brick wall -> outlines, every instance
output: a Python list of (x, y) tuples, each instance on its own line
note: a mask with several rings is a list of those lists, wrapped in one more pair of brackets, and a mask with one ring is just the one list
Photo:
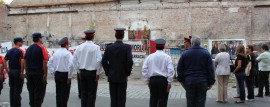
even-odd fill
[[(83, 31), (87, 29), (94, 24), (96, 31), (96, 40), (110, 40), (114, 39), (114, 33), (113, 28), (118, 27), (124, 27), (132, 29), (142, 29), (145, 24), (151, 31), (151, 39), (159, 38), (162, 37), (166, 39), (181, 39), (186, 36), (191, 35), (197, 35), (203, 38), (213, 38), (211, 39), (224, 38), (247, 39), (248, 41), (269, 39), (270, 33), (269, 23), (270, 23), (270, 7), (254, 7), (254, 4), (270, 4), (270, 1), (248, 1), (246, 2), (191, 2), (190, 4), (186, 2), (176, 3), (140, 3), (142, 4), (134, 3), (129, 3), (121, 4), (110, 2), (110, 3), (78, 5), (62, 6), (70, 8), (72, 10), (76, 10), (79, 12), (67, 13), (52, 13), (25, 15), (12, 15), (8, 17), (8, 22), (12, 27), (12, 31), (9, 35), (18, 36), (30, 36), (33, 32), (50, 33), (56, 36), (54, 38), (59, 38), (71, 35), (75, 37), (83, 37)], [(38, 10), (38, 8), (31, 8), (28, 10)], [(173, 0), (163, 0), (172, 2)], [(56, 7), (51, 7), (51, 9), (58, 8)]]
[(9, 27), (6, 22), (7, 22), (7, 7), (4, 5), (0, 4), (0, 40), (4, 40), (7, 39), (8, 36), (7, 35), (8, 29)]

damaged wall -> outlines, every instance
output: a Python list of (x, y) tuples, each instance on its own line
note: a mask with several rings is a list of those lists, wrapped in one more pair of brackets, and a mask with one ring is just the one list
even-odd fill
[[(268, 40), (270, 35), (270, 7), (258, 7), (254, 8), (254, 5), (269, 5), (270, 1), (233, 0), (236, 1), (246, 1), (244, 2), (193, 2), (189, 3), (184, 0), (179, 0), (184, 2), (174, 3), (178, 0), (163, 0), (163, 2), (149, 3), (124, 3), (120, 4), (117, 2), (111, 2), (98, 4), (66, 5), (46, 7), (32, 7), (27, 9), (23, 8), (10, 8), (11, 10), (9, 16), (8, 24), (10, 24), (12, 29), (9, 35), (14, 36), (28, 36), (35, 32), (40, 32), (44, 34), (51, 33), (55, 38), (59, 38), (66, 36), (83, 37), (83, 31), (87, 29), (91, 26), (94, 26), (96, 30), (96, 40), (110, 40), (114, 39), (114, 32), (113, 28), (118, 27), (124, 27), (128, 29), (143, 29), (144, 23), (151, 31), (151, 39), (154, 39), (162, 37), (168, 40), (182, 39), (184, 37), (190, 35), (197, 35), (203, 38), (215, 39), (222, 38), (246, 39), (250, 41)], [(51, 10), (56, 9), (61, 13), (53, 12), (49, 12), (41, 13), (45, 9)], [(67, 8), (66, 12), (61, 11), (62, 8)], [(30, 14), (29, 11), (36, 11)]]
[(12, 27), (7, 24), (7, 18), (8, 10), (6, 6), (1, 4), (0, 5), (0, 40), (7, 40), (8, 38), (8, 30)]

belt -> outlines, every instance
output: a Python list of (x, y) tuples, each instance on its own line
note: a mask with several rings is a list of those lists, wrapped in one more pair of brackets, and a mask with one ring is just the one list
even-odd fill
[(98, 70), (92, 70), (80, 69), (81, 72), (96, 72)]
[(56, 71), (56, 73), (70, 73), (68, 72), (64, 72)]
[(151, 76), (150, 79), (161, 78), (168, 79), (166, 77), (162, 76)]
[(8, 71), (21, 71), (21, 69), (11, 69)]
[(44, 71), (41, 69), (37, 69), (31, 68), (27, 68), (28, 71)]

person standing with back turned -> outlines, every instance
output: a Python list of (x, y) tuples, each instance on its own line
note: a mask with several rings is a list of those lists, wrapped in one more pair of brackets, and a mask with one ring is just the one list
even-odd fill
[[(265, 96), (270, 96), (269, 87), (269, 81), (270, 65), (270, 57), (269, 48), (265, 43), (263, 46), (262, 44), (261, 51), (262, 52), (256, 59), (257, 63), (258, 61), (259, 67), (259, 84), (258, 95), (255, 96), (257, 97), (263, 97), (264, 95), (265, 94)], [(263, 90), (265, 87), (265, 93), (264, 92), (263, 94)]]
[[(23, 39), (19, 37), (15, 38), (14, 39), (14, 47), (8, 51), (5, 57), (5, 64), (4, 62), (5, 68), (8, 72), (9, 76), (10, 94), (10, 101), (11, 107), (21, 107), (21, 94), (24, 82), (24, 70), (21, 69), (23, 65), (21, 63), (25, 54), (25, 51), (20, 48), (21, 47), (23, 43)], [(6, 62), (8, 62), (8, 67), (6, 66)]]
[(109, 87), (111, 99), (111, 107), (125, 107), (126, 101), (126, 93), (128, 76), (130, 76), (132, 69), (133, 63), (131, 50), (131, 46), (123, 43), (122, 41), (124, 37), (124, 34), (125, 28), (116, 28), (115, 31), (116, 31), (115, 36), (117, 40), (116, 42), (112, 44), (107, 46), (103, 57), (102, 60), (102, 64), (105, 71), (106, 76), (108, 76)]
[(228, 101), (227, 96), (228, 84), (230, 73), (230, 58), (229, 53), (226, 52), (226, 46), (224, 44), (220, 44), (218, 48), (220, 52), (220, 53), (217, 54), (214, 61), (215, 63), (216, 69), (217, 81), (218, 85), (216, 86), (218, 86), (217, 95), (218, 96), (216, 101), (219, 103), (227, 103)]
[(52, 75), (55, 77), (56, 89), (56, 101), (57, 107), (67, 107), (67, 105), (70, 93), (71, 84), (72, 74), (74, 70), (73, 65), (73, 57), (71, 53), (68, 49), (69, 45), (69, 42), (67, 37), (65, 37), (58, 42), (58, 43), (61, 47), (61, 48), (57, 50), (49, 60), (48, 65), (49, 70), (51, 75)]
[[(46, 91), (47, 79), (47, 63), (49, 59), (49, 56), (47, 50), (42, 44), (42, 37), (41, 33), (35, 33), (32, 35), (34, 43), (26, 50), (26, 53), (23, 61), (21, 62), (26, 65), (27, 85), (28, 91), (29, 91), (30, 101), (30, 106), (33, 107), (41, 107), (45, 96)], [(25, 60), (25, 64), (24, 62)]]
[(150, 55), (145, 59), (142, 69), (142, 74), (143, 78), (147, 83), (150, 89), (150, 106), (148, 107), (167, 107), (167, 102), (169, 91), (171, 87), (171, 82), (172, 84), (173, 78), (175, 73), (171, 57), (168, 55), (163, 51), (166, 41), (163, 39), (157, 39), (156, 41), (155, 39), (156, 47), (157, 51), (154, 53)]
[(205, 49), (200, 46), (201, 42), (199, 38), (193, 35), (191, 41), (192, 47), (185, 51), (184, 52), (181, 57), (178, 64), (177, 68), (178, 76), (177, 78), (180, 83), (186, 91), (187, 105), (187, 107), (205, 107), (205, 103), (207, 94), (207, 90), (211, 89), (212, 85), (215, 83), (214, 66), (210, 53)]
[(73, 62), (74, 66), (77, 71), (80, 71), (81, 91), (81, 107), (95, 107), (95, 105), (97, 90), (98, 83), (100, 72), (102, 56), (101, 55), (100, 46), (96, 45), (93, 41), (95, 36), (95, 30), (88, 30), (84, 32), (85, 34), (86, 42), (82, 43), (84, 44), (79, 45), (74, 54), (74, 58)]

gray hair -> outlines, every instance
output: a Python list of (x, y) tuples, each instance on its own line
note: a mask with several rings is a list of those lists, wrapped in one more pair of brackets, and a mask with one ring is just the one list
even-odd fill
[(226, 46), (224, 44), (220, 44), (218, 48), (221, 52), (225, 52), (226, 50)]
[(192, 36), (191, 41), (192, 46), (200, 46), (201, 42), (200, 38), (196, 36)]

